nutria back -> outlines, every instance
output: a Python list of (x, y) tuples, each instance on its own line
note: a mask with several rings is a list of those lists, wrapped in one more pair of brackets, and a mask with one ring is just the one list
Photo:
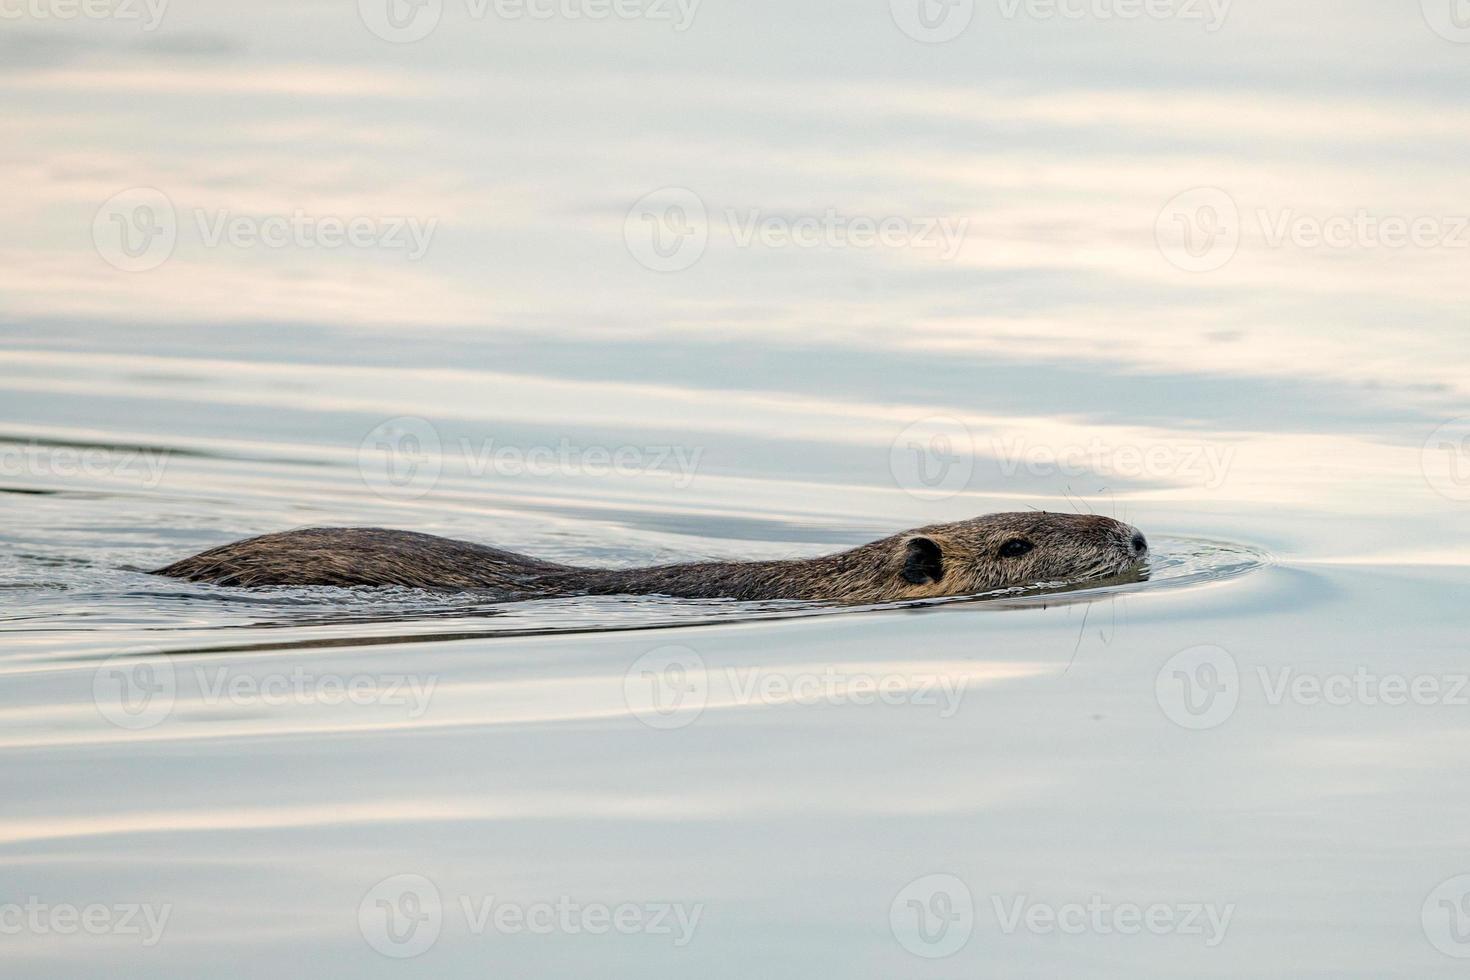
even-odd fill
[(711, 598), (824, 600), (874, 602), (978, 593), (1017, 585), (1069, 582), (1119, 573), (1138, 565), (1147, 554), (1147, 544), (1138, 529), (1103, 516), (1015, 511), (914, 529), (831, 555), (786, 560), (693, 562), (627, 569), (590, 568), (556, 563), (484, 545), (413, 532), (373, 528), (308, 528), (255, 537), (211, 549), (158, 570), (156, 574), (226, 586), (400, 586), (429, 589), (486, 590), (506, 599), (624, 594)]
[(372, 528), (307, 528), (259, 536), (214, 548), (157, 570), (155, 574), (220, 585), (249, 587), (275, 585), (392, 586), (462, 590), (480, 589), (514, 591), (523, 586), (528, 576), (565, 567), (493, 547), (415, 532)]

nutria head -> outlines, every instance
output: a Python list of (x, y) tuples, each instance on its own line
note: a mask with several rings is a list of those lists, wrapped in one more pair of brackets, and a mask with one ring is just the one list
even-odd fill
[(997, 513), (968, 520), (920, 528), (888, 539), (897, 576), (896, 599), (971, 594), (1020, 585), (1071, 582), (1119, 574), (1138, 567), (1149, 551), (1144, 534), (1128, 524), (1103, 516), (1037, 512)]

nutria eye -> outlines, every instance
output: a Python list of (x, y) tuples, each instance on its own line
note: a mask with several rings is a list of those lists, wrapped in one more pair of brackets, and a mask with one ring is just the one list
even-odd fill
[(1015, 558), (1026, 554), (1035, 548), (1032, 542), (1022, 539), (1013, 539), (1000, 546), (999, 556), (1003, 558)]

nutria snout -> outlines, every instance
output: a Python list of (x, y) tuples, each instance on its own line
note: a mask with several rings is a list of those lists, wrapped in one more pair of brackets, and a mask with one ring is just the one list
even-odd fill
[(278, 585), (401, 586), (432, 589), (491, 590), (506, 599), (625, 594), (707, 598), (821, 600), (864, 603), (972, 594), (1039, 583), (1068, 583), (1117, 574), (1138, 566), (1147, 553), (1147, 541), (1137, 528), (1103, 516), (1015, 511), (917, 528), (838, 553), (811, 558), (742, 562), (694, 562), (629, 569), (588, 568), (561, 564), (487, 546), (419, 533), (375, 528), (312, 528), (266, 535), (218, 547), (157, 570), (156, 574), (215, 584), (247, 587)]

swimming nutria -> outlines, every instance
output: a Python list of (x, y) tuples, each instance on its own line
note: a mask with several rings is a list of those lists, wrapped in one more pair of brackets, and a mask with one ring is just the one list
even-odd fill
[(829, 600), (864, 603), (971, 594), (1040, 582), (1067, 582), (1119, 573), (1139, 563), (1148, 551), (1145, 537), (1135, 528), (1107, 517), (1038, 512), (1000, 513), (911, 530), (835, 554), (803, 559), (696, 562), (627, 569), (588, 568), (560, 564), (494, 548), (420, 533), (372, 528), (310, 528), (260, 536), (219, 547), (157, 570), (156, 574), (229, 586), (303, 585), (420, 587), (430, 589), (491, 590), (509, 599), (626, 594), (706, 598)]

